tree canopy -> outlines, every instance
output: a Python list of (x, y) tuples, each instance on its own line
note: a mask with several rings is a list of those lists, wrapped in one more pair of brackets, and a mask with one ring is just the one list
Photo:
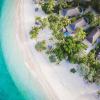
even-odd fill
[(38, 33), (40, 30), (40, 28), (36, 27), (32, 27), (32, 30), (30, 32), (31, 38), (36, 38), (38, 34)]

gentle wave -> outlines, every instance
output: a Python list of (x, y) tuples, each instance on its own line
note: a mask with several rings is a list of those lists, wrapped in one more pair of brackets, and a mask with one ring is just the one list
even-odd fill
[(23, 61), (23, 56), (22, 58), (21, 53), (17, 44), (16, 39), (14, 32), (14, 28), (16, 28), (12, 26), (14, 26), (13, 19), (14, 14), (12, 13), (16, 13), (14, 11), (14, 1), (16, 0), (0, 0), (0, 100), (45, 100), (43, 95), (42, 92), (39, 91), (39, 86), (35, 85), (38, 83), (35, 81), (34, 81), (32, 76), (27, 70)]

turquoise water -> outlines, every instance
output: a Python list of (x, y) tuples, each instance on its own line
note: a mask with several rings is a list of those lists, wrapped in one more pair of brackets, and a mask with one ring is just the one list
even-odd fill
[(31, 74), (29, 73), (25, 67), (24, 60), (22, 59), (25, 59), (21, 56), (21, 52), (19, 48), (17, 43), (15, 34), (14, 33), (14, 29), (17, 27), (14, 27), (13, 19), (14, 15), (14, 1), (16, 0), (0, 0), (0, 100), (45, 100), (46, 98), (40, 87), (35, 79), (33, 81), (33, 78)]
[[(8, 73), (6, 62), (5, 64), (4, 56), (2, 50), (1, 44), (2, 40), (1, 42), (1, 36), (0, 37), (0, 100), (26, 100), (24, 98), (19, 91), (15, 85), (11, 77), (10, 76), (9, 71)], [(0, 0), (0, 17), (1, 19), (2, 12), (2, 8), (5, 1), (6, 0)], [(0, 27), (0, 35), (2, 34), (2, 30)], [(2, 24), (1, 20), (0, 19), (0, 24)]]

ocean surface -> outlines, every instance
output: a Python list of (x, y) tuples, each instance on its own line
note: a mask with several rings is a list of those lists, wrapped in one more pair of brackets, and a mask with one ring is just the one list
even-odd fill
[(27, 70), (25, 67), (24, 60), (22, 59), (25, 59), (21, 56), (21, 52), (16, 41), (16, 37), (14, 31), (15, 27), (14, 26), (13, 20), (14, 14), (14, 6), (15, 0), (0, 0), (0, 100), (45, 100), (45, 96), (40, 88), (40, 87), (35, 79), (33, 79), (32, 75)]

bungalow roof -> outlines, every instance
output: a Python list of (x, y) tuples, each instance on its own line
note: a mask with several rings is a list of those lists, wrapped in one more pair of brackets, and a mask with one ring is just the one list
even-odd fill
[(64, 16), (70, 16), (68, 17), (76, 16), (80, 14), (80, 11), (78, 7), (74, 7), (74, 8), (67, 9), (63, 9), (61, 10), (61, 14)]
[(97, 58), (100, 62), (100, 51), (97, 56)]
[(72, 24), (76, 25), (75, 26), (75, 28), (83, 27), (81, 28), (83, 28), (87, 26), (88, 24), (84, 18), (81, 18)]
[(94, 43), (100, 36), (100, 27), (96, 27), (87, 37), (87, 39), (90, 43)]
[(81, 18), (75, 22), (71, 24), (70, 25), (71, 30), (75, 31), (77, 29), (75, 28), (79, 28), (80, 27), (85, 28), (88, 24), (84, 18)]

